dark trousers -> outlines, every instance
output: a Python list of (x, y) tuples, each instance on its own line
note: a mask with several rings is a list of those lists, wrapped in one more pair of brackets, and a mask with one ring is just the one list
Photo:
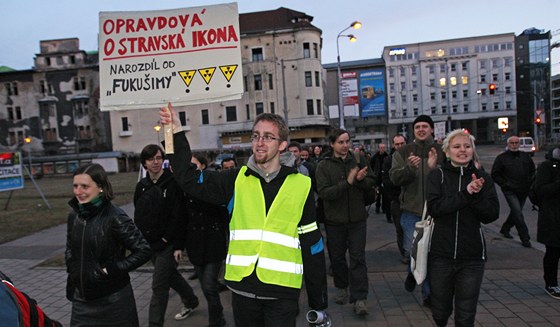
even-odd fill
[(252, 298), (240, 295), (232, 291), (232, 308), (236, 327), (296, 327), (296, 317), (298, 313), (298, 299), (278, 299), (268, 300)]
[(173, 246), (169, 245), (161, 251), (153, 251), (151, 259), (154, 269), (152, 280), (152, 295), (149, 310), (149, 326), (163, 326), (164, 319), (169, 297), (169, 289), (172, 288), (179, 294), (185, 306), (193, 308), (198, 305), (198, 299), (190, 286), (177, 269), (177, 264), (173, 256)]
[(545, 286), (548, 287), (558, 286), (558, 281), (557, 277), (558, 273), (558, 268), (560, 257), (560, 247), (553, 247), (547, 245), (545, 254), (543, 258), (543, 262), (544, 276)]
[(203, 266), (194, 265), (203, 293), (207, 301), (208, 305), (209, 326), (222, 326), (223, 318), (223, 307), (220, 300), (218, 285), (218, 278), (221, 270), (222, 262), (209, 263)]
[[(357, 300), (366, 300), (368, 292), (368, 282), (367, 267), (365, 257), (365, 251), (367, 228), (367, 224), (365, 220), (359, 222), (349, 223), (342, 225), (325, 225), (325, 229), (327, 237), (327, 246), (333, 274), (334, 283), (337, 288), (345, 288), (349, 287), (350, 295), (349, 299), (351, 303)], [(349, 265), (346, 259), (346, 251), (349, 255)]]
[(528, 229), (524, 220), (524, 216), (522, 212), (523, 207), (525, 203), (527, 196), (524, 196), (513, 193), (504, 193), (504, 196), (510, 208), (510, 212), (507, 219), (501, 227), (501, 231), (507, 231), (509, 232), (512, 227), (515, 226), (522, 241), (529, 241), (530, 239)]
[(432, 315), (434, 320), (438, 326), (445, 326), (455, 306), (455, 326), (474, 326), (478, 299), (483, 278), (485, 262), (481, 260), (456, 260), (430, 255), (428, 263), (428, 271), (431, 287), (431, 305)]
[(400, 206), (400, 202), (397, 200), (392, 200), (391, 203), (390, 208), (390, 213), (392, 217), (393, 223), (395, 227), (397, 244), (400, 253), (404, 258), (405, 254), (405, 253), (403, 245), (403, 229), (400, 222), (401, 211)]

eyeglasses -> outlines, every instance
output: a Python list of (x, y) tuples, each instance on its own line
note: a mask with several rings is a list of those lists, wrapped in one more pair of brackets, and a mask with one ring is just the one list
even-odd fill
[(279, 138), (268, 135), (261, 136), (257, 134), (253, 134), (250, 138), (251, 142), (256, 143), (257, 143), (260, 141), (264, 142), (265, 143), (269, 143), (275, 140), (280, 140)]
[(150, 162), (156, 161), (156, 160), (161, 162), (163, 159), (163, 157), (161, 156), (158, 156), (154, 157), (151, 158), (145, 160), (147, 161)]

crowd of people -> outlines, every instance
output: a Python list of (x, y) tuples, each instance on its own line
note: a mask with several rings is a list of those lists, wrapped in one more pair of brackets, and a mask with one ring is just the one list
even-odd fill
[[(367, 228), (369, 210), (364, 201), (366, 193), (376, 191), (375, 212), (394, 225), (399, 260), (408, 267), (404, 288), (411, 293), (417, 285), (410, 264), (415, 225), (421, 219), (425, 208), (434, 221), (428, 264), (428, 276), (421, 285), (423, 304), (430, 309), (436, 326), (445, 326), (453, 313), (455, 326), (474, 326), (478, 299), (487, 257), (487, 247), (482, 226), (498, 219), (500, 213), (496, 184), (500, 187), (510, 208), (510, 213), (500, 231), (504, 238), (511, 238), (510, 229), (516, 227), (523, 246), (531, 247), (522, 209), (533, 183), (540, 199), (537, 241), (547, 245), (543, 263), (545, 291), (552, 297), (560, 299), (557, 275), (560, 252), (560, 210), (555, 203), (560, 192), (560, 148), (554, 149), (537, 169), (529, 156), (519, 150), (519, 139), (513, 135), (507, 141), (507, 150), (495, 159), (491, 172), (487, 172), (478, 160), (474, 136), (462, 129), (452, 130), (442, 141), (434, 140), (434, 123), (429, 116), (419, 115), (413, 122), (414, 138), (408, 142), (403, 135), (392, 136), (390, 149), (384, 144), (378, 144), (376, 153), (370, 155), (361, 147), (352, 148), (350, 132), (334, 128), (328, 137), (326, 146), (305, 147), (297, 142), (288, 142), (288, 128), (281, 116), (264, 113), (255, 118), (251, 133), (252, 154), (245, 165), (238, 165), (234, 158), (224, 160), (220, 171), (207, 169), (207, 158), (193, 154), (173, 107), (159, 111), (161, 123), (173, 125), (174, 154), (166, 155), (161, 145), (151, 144), (142, 149), (141, 162), (148, 174), (137, 183), (134, 198), (134, 220), (112, 204), (113, 192), (106, 173), (100, 165), (90, 164), (77, 169), (73, 176), (74, 198), (69, 202), (73, 210), (68, 219), (66, 262), (68, 269), (67, 297), (72, 303), (71, 326), (84, 326), (93, 321), (105, 321), (108, 326), (139, 326), (129, 272), (150, 260), (153, 266), (152, 293), (149, 309), (149, 326), (163, 326), (171, 288), (180, 295), (184, 308), (173, 317), (177, 320), (186, 319), (199, 304), (199, 298), (177, 268), (185, 252), (193, 266), (208, 307), (208, 326), (225, 326), (220, 290), (226, 289), (232, 293), (233, 318), (236, 326), (295, 326), (301, 288), (306, 287), (309, 322), (315, 326), (329, 326), (328, 295), (340, 306), (351, 302), (354, 314), (361, 316), (369, 314), (367, 300), (369, 287), (366, 258)], [(336, 294), (327, 294), (327, 276), (332, 275)], [(163, 159), (169, 159), (169, 168), (163, 168)]]

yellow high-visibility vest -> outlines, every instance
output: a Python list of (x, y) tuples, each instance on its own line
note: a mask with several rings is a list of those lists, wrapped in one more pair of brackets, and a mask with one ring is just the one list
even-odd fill
[(299, 234), (318, 229), (315, 222), (307, 226), (298, 227), (311, 186), (310, 178), (300, 174), (290, 174), (285, 180), (267, 213), (264, 195), (258, 178), (252, 175), (246, 176), (245, 172), (248, 167), (243, 166), (238, 174), (235, 183), (234, 207), (230, 227), (230, 240), (226, 262), (225, 280), (239, 281), (248, 276), (256, 269), (257, 278), (264, 283), (300, 289), (302, 285), (303, 264), (299, 238)]

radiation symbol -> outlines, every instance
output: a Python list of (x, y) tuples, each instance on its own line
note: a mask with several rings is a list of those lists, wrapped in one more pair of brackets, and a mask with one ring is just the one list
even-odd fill
[(236, 70), (238, 66), (239, 65), (227, 65), (225, 66), (221, 66), (219, 67), (227, 81), (230, 82), (230, 81)]
[(210, 68), (205, 68), (197, 70), (202, 77), (206, 83), (208, 85), (210, 82), (216, 69), (216, 67), (208, 67)]
[(179, 71), (179, 73), (180, 75), (187, 87), (189, 87), (193, 79), (196, 72), (196, 70), (188, 70), (186, 71)]

